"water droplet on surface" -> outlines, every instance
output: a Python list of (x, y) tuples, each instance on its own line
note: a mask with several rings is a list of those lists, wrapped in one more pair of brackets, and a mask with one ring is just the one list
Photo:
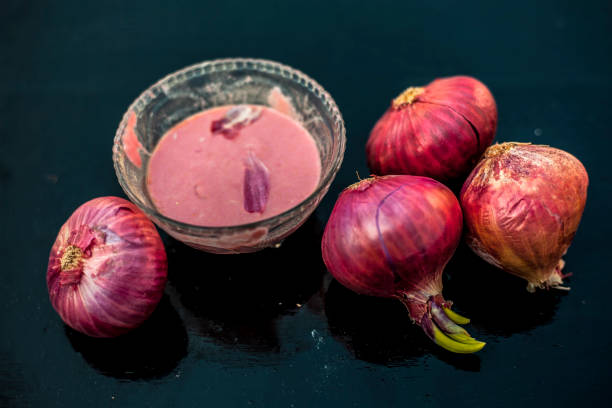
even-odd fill
[(319, 350), (321, 345), (324, 341), (324, 339), (315, 328), (311, 332), (311, 337), (312, 337), (314, 341), (315, 349)]
[(196, 196), (197, 196), (202, 199), (206, 198), (206, 192), (203, 183), (197, 183), (194, 188)]

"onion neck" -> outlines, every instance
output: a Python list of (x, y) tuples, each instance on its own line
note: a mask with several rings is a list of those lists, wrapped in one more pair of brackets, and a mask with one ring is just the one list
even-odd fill
[(65, 249), (60, 261), (60, 283), (63, 285), (68, 285), (77, 284), (80, 282), (83, 272), (83, 252), (77, 245), (70, 245)]
[(347, 187), (346, 190), (352, 190), (363, 191), (369, 188), (372, 183), (378, 178), (380, 178), (379, 176), (373, 175), (371, 177), (364, 179), (359, 180), (359, 181), (352, 184)]
[(484, 158), (492, 158), (500, 155), (510, 150), (516, 146), (523, 145), (529, 145), (532, 143), (512, 142), (506, 142), (500, 144), (498, 143), (489, 147), (484, 153)]
[(406, 105), (410, 105), (415, 101), (417, 97), (425, 92), (425, 88), (421, 87), (410, 87), (392, 101), (392, 106), (394, 109), (398, 109)]
[(106, 235), (103, 231), (103, 227), (94, 227), (87, 225), (82, 225), (71, 232), (70, 238), (66, 242), (70, 244), (64, 248), (60, 258), (60, 284), (65, 285), (72, 285), (79, 284), (83, 274), (84, 260), (92, 256), (92, 252), (95, 246), (105, 243)]
[(429, 314), (430, 307), (430, 303), (434, 302), (441, 307), (450, 307), (453, 302), (448, 302), (443, 298), (441, 294), (429, 295), (421, 293), (402, 293), (397, 297), (406, 308), (412, 321), (419, 325), (421, 324), (421, 321), (424, 316)]

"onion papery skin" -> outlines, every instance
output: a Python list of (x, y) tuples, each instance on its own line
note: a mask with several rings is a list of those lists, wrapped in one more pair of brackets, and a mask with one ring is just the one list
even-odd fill
[(391, 106), (377, 122), (371, 132), (366, 147), (366, 153), (368, 165), (372, 172), (379, 175), (404, 174), (427, 176), (442, 182), (454, 181), (465, 177), (475, 165), (484, 151), (493, 141), (497, 126), (497, 108), (493, 96), (487, 87), (475, 78), (464, 76), (456, 76), (435, 80), (425, 87), (417, 88), (409, 88), (391, 102)]
[(151, 221), (132, 203), (117, 197), (100, 197), (80, 205), (62, 227), (50, 252), (46, 278), (51, 304), (66, 324), (78, 331), (93, 337), (115, 337), (127, 332), (143, 323), (153, 311), (162, 297), (167, 278), (167, 258), (160, 236)]
[[(411, 320), (423, 328), (428, 336), (437, 342), (432, 325), (432, 305), (438, 306), (438, 310), (450, 307), (451, 303), (444, 300), (441, 294), (443, 270), (460, 242), (462, 227), (462, 214), (458, 201), (448, 188), (431, 178), (405, 175), (390, 175), (363, 180), (347, 188), (340, 194), (326, 226), (322, 240), (322, 257), (329, 271), (342, 285), (360, 294), (398, 299), (407, 307)], [(469, 337), (465, 331), (449, 322), (455, 328)], [(439, 324), (445, 325), (448, 319), (441, 315), (443, 321)]]
[(586, 204), (588, 181), (588, 174), (580, 161), (567, 152), (547, 146), (511, 142), (491, 146), (465, 182), (460, 194), (460, 200), (464, 213), (466, 229), (466, 241), (475, 253), (488, 262), (508, 272), (528, 281), (528, 290), (533, 291), (537, 288), (562, 287), (564, 261), (560, 258), (566, 253), (578, 228)]

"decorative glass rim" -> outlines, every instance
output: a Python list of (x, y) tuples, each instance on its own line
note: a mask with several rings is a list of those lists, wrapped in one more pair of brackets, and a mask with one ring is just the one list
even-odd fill
[[(342, 163), (346, 146), (346, 130), (342, 116), (335, 102), (329, 93), (317, 82), (301, 71), (271, 60), (248, 58), (224, 58), (200, 62), (183, 68), (167, 75), (150, 86), (139, 95), (130, 105), (124, 114), (114, 137), (112, 159), (117, 178), (123, 190), (131, 200), (147, 214), (179, 229), (187, 231), (235, 233), (247, 229), (253, 229), (270, 224), (279, 219), (290, 218), (291, 214), (309, 205), (318, 198), (321, 191), (328, 188), (339, 169)], [(321, 100), (330, 113), (333, 127), (333, 132), (339, 134), (339, 145), (337, 153), (332, 159), (331, 167), (324, 175), (316, 189), (306, 198), (299, 203), (287, 210), (274, 216), (250, 223), (225, 226), (203, 226), (186, 223), (167, 217), (144, 203), (133, 193), (123, 177), (118, 165), (118, 159), (119, 149), (122, 149), (122, 136), (127, 125), (130, 114), (138, 108), (146, 105), (167, 86), (193, 77), (202, 73), (209, 74), (217, 72), (233, 71), (239, 69), (248, 69), (276, 75), (305, 87), (315, 96)]]

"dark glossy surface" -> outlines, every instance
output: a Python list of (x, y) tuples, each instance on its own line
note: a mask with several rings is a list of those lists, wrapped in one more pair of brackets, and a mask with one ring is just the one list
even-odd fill
[[(362, 406), (460, 407), (467, 406), (606, 406), (612, 367), (612, 334), (609, 303), (611, 285), (609, 240), (611, 199), (610, 156), (612, 13), (610, 2), (514, 1), (506, 4), (451, 2), (257, 2), (65, 1), (57, 2), (4, 0), (0, 9), (0, 289), (0, 406), (18, 407), (85, 406), (257, 406), (261, 407)], [(149, 322), (129, 335), (115, 340), (90, 339), (65, 327), (48, 302), (45, 275), (48, 252), (62, 223), (78, 205), (98, 195), (123, 195), (114, 175), (111, 159), (112, 138), (122, 114), (140, 92), (163, 75), (198, 61), (237, 56), (268, 58), (294, 66), (316, 79), (332, 94), (346, 118), (348, 145), (345, 162), (327, 197), (309, 222), (279, 248), (237, 257), (201, 254), (165, 236), (170, 266), (166, 296)], [(572, 291), (567, 294), (555, 292), (525, 293), (523, 282), (493, 269), (462, 247), (447, 268), (444, 295), (473, 320), (468, 330), (489, 344), (478, 355), (456, 356), (434, 347), (410, 321), (399, 302), (356, 296), (329, 278), (320, 257), (319, 240), (338, 192), (367, 172), (363, 150), (369, 130), (393, 98), (407, 86), (424, 84), (435, 77), (460, 73), (476, 76), (492, 89), (500, 111), (497, 141), (532, 141), (568, 150), (584, 162), (591, 179), (585, 216), (566, 258)]]

